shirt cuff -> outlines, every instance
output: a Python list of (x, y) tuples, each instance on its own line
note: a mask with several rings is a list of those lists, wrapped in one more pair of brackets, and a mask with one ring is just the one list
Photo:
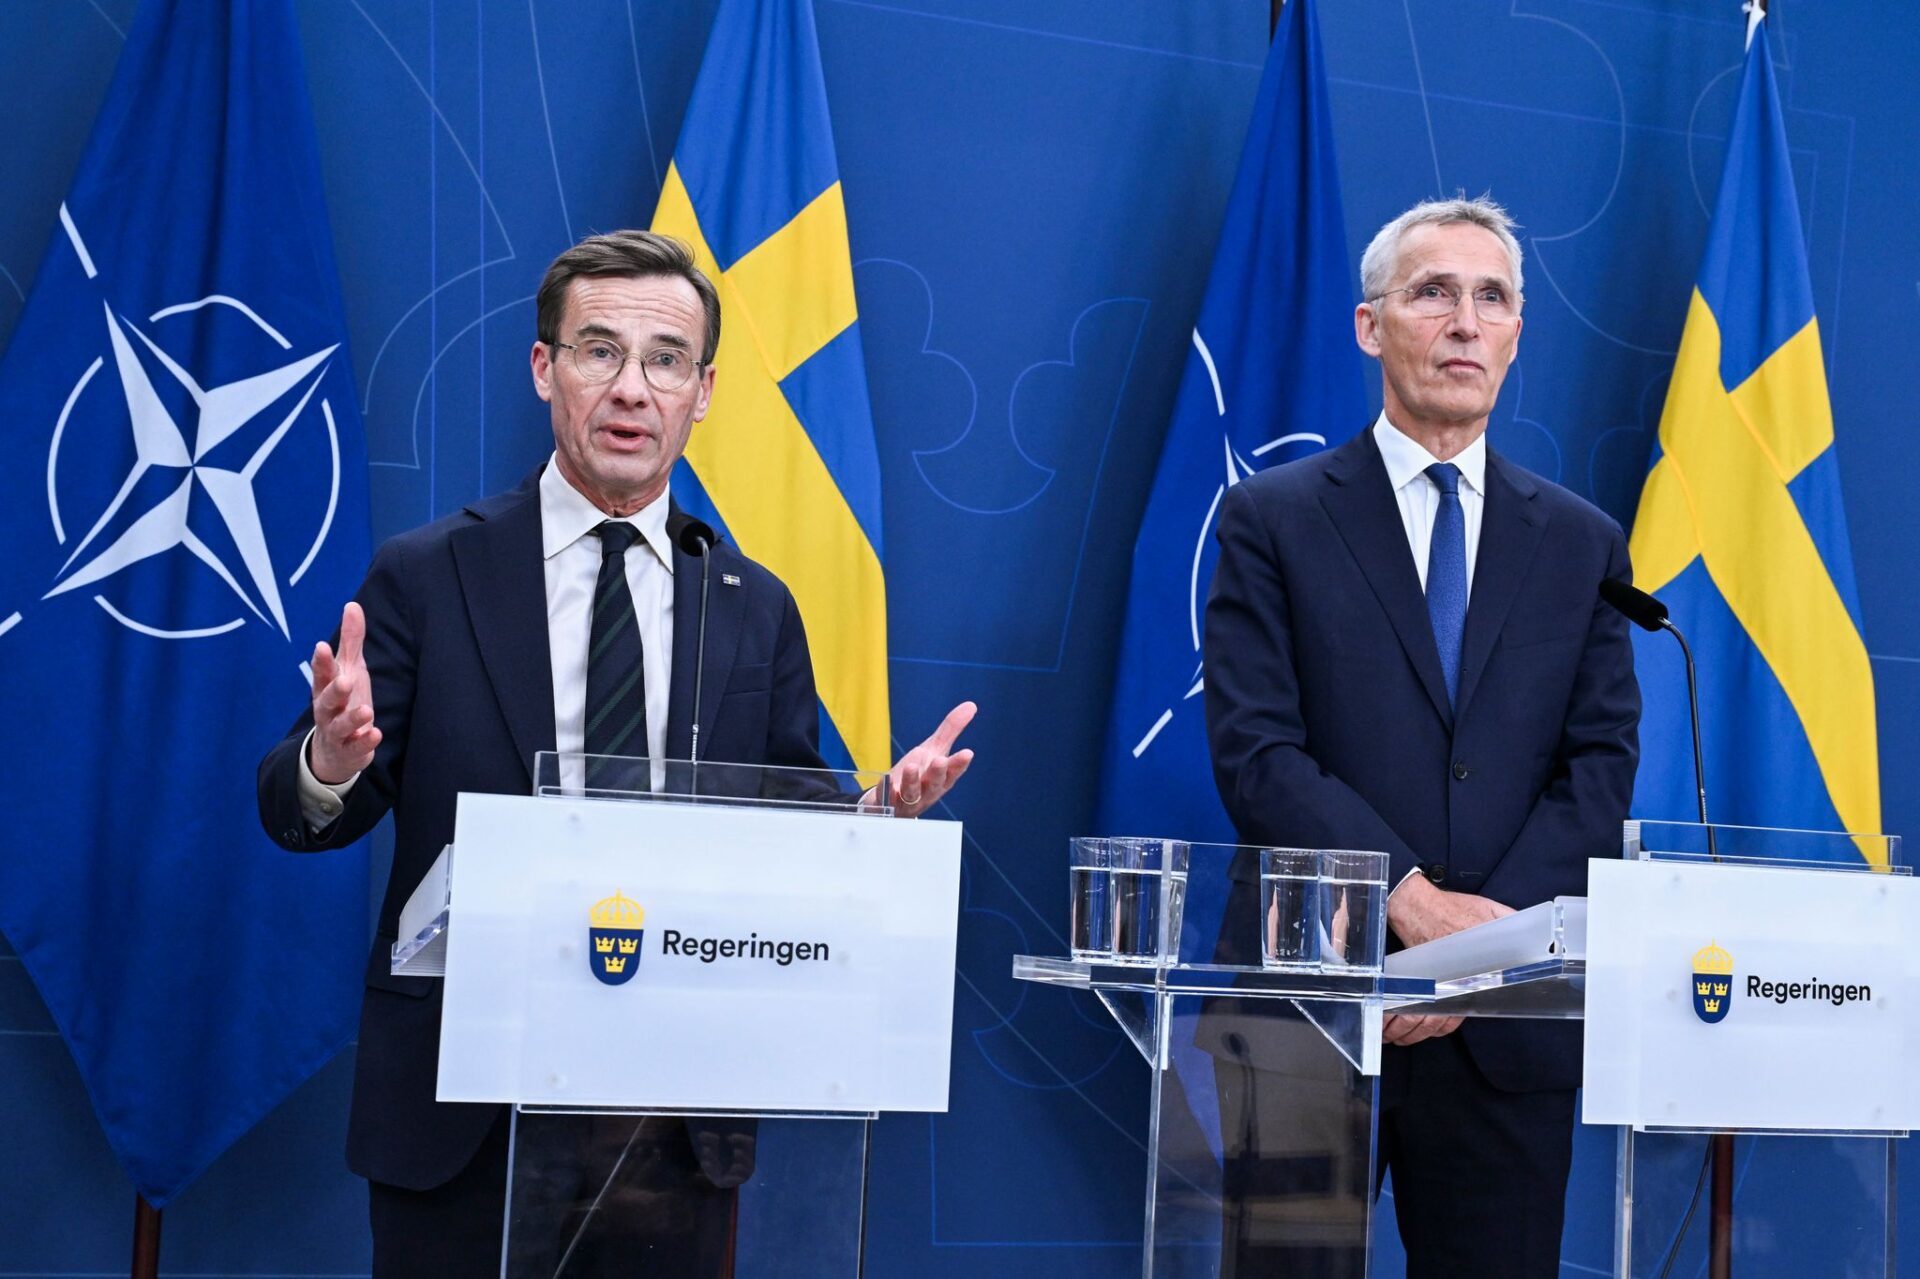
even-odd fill
[(312, 773), (308, 758), (308, 751), (314, 730), (310, 730), (298, 753), (298, 787), (301, 812), (312, 833), (318, 834), (337, 821), (343, 812), (347, 795), (359, 777), (358, 773), (339, 784), (323, 783)]
[[(1425, 877), (1424, 869), (1417, 864), (1396, 882), (1387, 899), (1391, 901), (1392, 896), (1409, 880), (1418, 877)], [(303, 755), (303, 771), (304, 769), (304, 753)]]

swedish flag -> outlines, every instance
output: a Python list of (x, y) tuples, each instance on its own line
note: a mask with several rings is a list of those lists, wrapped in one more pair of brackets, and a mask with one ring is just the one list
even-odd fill
[[(1821, 347), (1778, 92), (1762, 23), (1750, 42), (1716, 207), (1631, 540), (1637, 583), (1662, 597), (1698, 652), (1708, 782), (1716, 820), (1772, 826), (1878, 832), (1880, 811), (1874, 686), (1861, 623), (1843, 508)], [(1637, 659), (1647, 707), (1635, 811), (1645, 817), (1688, 818), (1693, 807), (1685, 689), (1679, 658), (1662, 636), (1639, 635)]]
[(855, 767), (879, 771), (890, 765), (885, 588), (880, 517), (880, 473), (866, 385), (844, 209), (810, 0), (722, 0), (651, 229), (685, 240), (721, 293), (724, 319), (713, 408), (687, 448), (686, 460), (736, 543), (790, 586), (808, 630), (821, 702)]

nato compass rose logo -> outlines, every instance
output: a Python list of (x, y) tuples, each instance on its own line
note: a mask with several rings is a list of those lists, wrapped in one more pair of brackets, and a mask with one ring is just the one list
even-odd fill
[[(224, 634), (257, 620), (291, 639), (282, 592), (298, 584), (316, 559), (331, 529), (341, 486), (340, 444), (332, 407), (317, 391), (340, 344), (303, 352), (243, 300), (217, 293), (132, 317), (102, 302), (98, 351), (67, 394), (53, 431), (47, 461), (47, 504), (55, 538), (66, 554), (44, 599), (107, 585), (141, 562), (178, 552), (197, 560), (227, 588), (191, 593), (192, 604), (175, 604), (183, 592), (124, 591), (118, 604), (100, 592), (91, 598), (120, 625), (156, 639), (189, 640)], [(313, 486), (331, 469), (324, 508), (312, 492), (283, 494), (258, 476), (290, 434), (301, 441)], [(89, 280), (99, 274), (64, 205), (61, 220)], [(153, 610), (185, 607), (199, 616), (159, 616)]]
[[(1189, 562), (1188, 605), (1189, 636), (1194, 663), (1186, 690), (1178, 701), (1164, 709), (1131, 750), (1132, 757), (1139, 760), (1174, 717), (1177, 706), (1198, 696), (1204, 689), (1201, 654), (1201, 615), (1215, 549), (1214, 532), (1220, 507), (1228, 489), (1261, 469), (1256, 460), (1298, 444), (1325, 448), (1326, 436), (1315, 432), (1295, 432), (1278, 436), (1254, 447), (1246, 457), (1236, 448), (1230, 431), (1223, 425), (1221, 443), (1224, 459), (1224, 479), (1213, 491), (1205, 511), (1198, 521)], [(1217, 418), (1224, 421), (1229, 414), (1214, 357), (1197, 327), (1192, 334), (1192, 343), (1209, 378)], [(1292, 448), (1280, 460), (1290, 460), (1305, 453)]]

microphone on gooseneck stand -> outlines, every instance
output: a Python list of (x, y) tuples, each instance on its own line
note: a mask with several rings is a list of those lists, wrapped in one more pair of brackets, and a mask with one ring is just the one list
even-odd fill
[[(1731, 1253), (1733, 1136), (1719, 1132), (1711, 1137), (1685, 1214), (1666, 1255), (1659, 1276), (1668, 1279), (1701, 1200), (1702, 1193), (1711, 1181), (1712, 1197), (1709, 1250), (1710, 1267), (1715, 1275), (1729, 1274)], [(1650, 632), (1664, 630), (1673, 635), (1681, 646), (1688, 683), (1699, 820), (1706, 830), (1709, 857), (1719, 862), (1714, 829), (1708, 820), (1696, 672), (1691, 650), (1681, 632), (1670, 620), (1666, 606), (1656, 598), (1622, 580), (1610, 578), (1601, 581), (1598, 591), (1602, 599), (1637, 625)]]
[(1670, 620), (1667, 607), (1655, 597), (1620, 579), (1608, 578), (1600, 583), (1599, 592), (1603, 600), (1637, 625), (1650, 632), (1665, 630), (1674, 637), (1682, 649), (1689, 693), (1692, 738), (1699, 821), (1706, 829), (1709, 857), (1718, 862), (1715, 833), (1708, 819), (1701, 727), (1694, 660), (1684, 635)]
[(675, 511), (668, 524), (668, 536), (683, 553), (701, 560), (700, 609), (697, 628), (693, 710), (692, 715), (690, 760), (695, 782), (700, 754), (700, 713), (703, 685), (710, 574), (710, 550), (718, 539), (713, 529), (705, 523), (682, 512)]
[(1655, 597), (1621, 579), (1609, 578), (1600, 582), (1599, 591), (1604, 600), (1636, 624), (1650, 632), (1670, 627), (1668, 611), (1665, 605)]

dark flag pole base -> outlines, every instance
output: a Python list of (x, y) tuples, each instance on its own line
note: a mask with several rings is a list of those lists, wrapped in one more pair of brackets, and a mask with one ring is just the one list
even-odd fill
[(1709, 1279), (1730, 1279), (1733, 1217), (1734, 1142), (1732, 1134), (1720, 1133), (1711, 1137), (1711, 1183), (1709, 1257)]
[(143, 1197), (136, 1195), (131, 1273), (132, 1279), (158, 1279), (162, 1211), (147, 1202)]

